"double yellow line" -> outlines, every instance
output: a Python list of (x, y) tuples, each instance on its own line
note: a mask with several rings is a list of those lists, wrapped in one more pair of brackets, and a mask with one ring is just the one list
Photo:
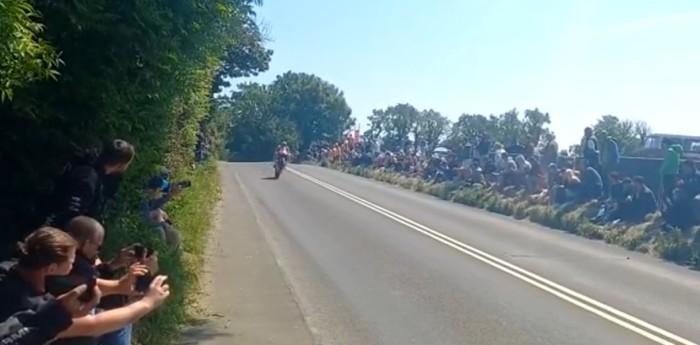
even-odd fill
[(447, 246), (451, 247), (486, 264), (536, 287), (607, 320), (660, 344), (667, 345), (698, 345), (698, 344), (665, 330), (619, 310), (540, 276), (466, 244), (373, 203), (294, 169), (288, 167), (288, 171), (295, 175), (380, 214)]

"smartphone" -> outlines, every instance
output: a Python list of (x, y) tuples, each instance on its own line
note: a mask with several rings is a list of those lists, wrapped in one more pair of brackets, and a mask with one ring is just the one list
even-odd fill
[(178, 182), (177, 185), (179, 187), (182, 189), (191, 187), (192, 186), (192, 182), (190, 180), (186, 180), (184, 181)]
[(97, 277), (92, 277), (87, 283), (87, 288), (85, 292), (78, 297), (78, 300), (82, 303), (88, 303), (93, 299), (95, 294), (94, 295), (96, 284)]
[(148, 291), (150, 286), (150, 285), (154, 278), (152, 275), (148, 274), (147, 275), (139, 277), (137, 279), (135, 283), (134, 288), (135, 291), (144, 293)]
[(135, 244), (137, 245), (134, 245), (134, 255), (138, 261), (148, 258), (153, 255), (154, 251), (154, 249), (145, 247), (145, 246), (139, 244)]
[(137, 260), (141, 260), (145, 258), (146, 256), (146, 249), (143, 245), (139, 244), (135, 244), (137, 245), (134, 245), (134, 255)]

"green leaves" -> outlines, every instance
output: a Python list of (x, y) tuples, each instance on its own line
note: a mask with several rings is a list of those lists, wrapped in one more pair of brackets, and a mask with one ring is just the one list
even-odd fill
[(398, 104), (382, 110), (375, 109), (372, 114), (368, 118), (370, 122), (370, 129), (364, 134), (373, 139), (379, 139), (383, 142), (383, 147), (395, 152), (405, 148), (406, 144), (410, 143), (416, 148), (426, 146), (430, 149), (436, 148), (440, 141), (449, 129), (449, 120), (433, 109), (420, 111), (409, 104)]
[(39, 37), (45, 26), (35, 21), (39, 16), (32, 6), (26, 0), (0, 0), (0, 50), (0, 104), (12, 100), (15, 90), (36, 81), (55, 78), (58, 73), (56, 69), (61, 62), (55, 49)]
[(611, 136), (617, 140), (621, 154), (628, 155), (633, 155), (639, 152), (643, 147), (644, 141), (647, 135), (651, 134), (652, 130), (650, 126), (645, 121), (638, 121), (622, 120), (615, 116), (609, 115), (603, 115), (592, 127), (598, 138), (600, 143), (604, 143), (608, 136)]
[(238, 85), (239, 90), (233, 93), (227, 108), (233, 123), (227, 148), (235, 160), (269, 160), (277, 144), (286, 140), (292, 149), (305, 149), (313, 142), (319, 140), (336, 141), (355, 123), (342, 93), (336, 87), (316, 76), (302, 73), (288, 72), (280, 76), (269, 86), (254, 83)]

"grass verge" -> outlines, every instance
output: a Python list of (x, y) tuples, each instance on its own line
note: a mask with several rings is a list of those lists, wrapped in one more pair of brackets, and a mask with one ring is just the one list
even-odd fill
[(696, 269), (700, 268), (700, 232), (698, 227), (684, 231), (678, 230), (667, 232), (661, 230), (662, 219), (658, 213), (649, 216), (645, 222), (640, 224), (596, 225), (589, 220), (597, 213), (598, 207), (592, 203), (581, 205), (567, 204), (569, 205), (551, 206), (539, 202), (531, 197), (517, 194), (506, 195), (487, 188), (471, 188), (454, 182), (432, 183), (419, 178), (409, 177), (394, 173), (365, 167), (357, 167), (324, 164), (323, 166), (355, 175), (399, 186), (406, 189), (431, 195), (439, 198), (523, 220), (527, 220), (551, 228), (564, 231), (591, 239), (601, 240), (635, 251), (641, 252)]
[[(144, 227), (137, 212), (133, 210), (120, 210), (122, 217), (114, 217), (112, 225), (119, 235), (108, 239), (108, 247), (105, 257), (109, 257), (118, 248), (137, 242), (156, 248), (159, 254), (159, 264), (162, 274), (166, 274), (171, 288), (171, 295), (168, 301), (155, 312), (135, 324), (135, 340), (137, 344), (158, 345), (169, 345), (178, 343), (181, 330), (198, 310), (197, 298), (200, 294), (200, 276), (203, 265), (207, 236), (214, 220), (213, 213), (220, 196), (220, 188), (216, 162), (208, 161), (189, 171), (176, 173), (175, 181), (187, 179), (192, 181), (192, 186), (170, 201), (166, 207), (166, 211), (181, 235), (181, 251), (167, 250), (151, 229)], [(136, 200), (132, 198), (131, 202), (122, 202), (133, 206)], [(132, 190), (124, 193), (135, 195)]]

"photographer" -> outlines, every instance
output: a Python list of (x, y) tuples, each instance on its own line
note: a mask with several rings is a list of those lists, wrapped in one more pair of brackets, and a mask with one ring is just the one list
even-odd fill
[(87, 285), (82, 285), (53, 300), (49, 301), (40, 307), (35, 311), (29, 310), (18, 312), (14, 314), (6, 320), (0, 323), (0, 345), (31, 345), (44, 344), (52, 340), (61, 332), (67, 329), (72, 323), (72, 318), (77, 317), (81, 317), (87, 315), (99, 298), (99, 296), (93, 299), (92, 303), (82, 303), (80, 296), (84, 294), (87, 289)]
[[(73, 265), (78, 244), (70, 235), (59, 229), (45, 227), (35, 231), (27, 237), (21, 247), (21, 252), (18, 260), (5, 262), (0, 265), (0, 320), (5, 320), (20, 312), (29, 311), (36, 313), (40, 312), (44, 306), (55, 298), (45, 290), (47, 278), (54, 276), (64, 276), (69, 274)], [(153, 279), (146, 294), (139, 300), (127, 306), (94, 315), (71, 315), (72, 323), (58, 334), (57, 339), (82, 337), (80, 344), (96, 344), (97, 336), (114, 331), (134, 322), (159, 307), (169, 295), (169, 287), (165, 282), (166, 276), (158, 276)], [(89, 286), (81, 296), (84, 311), (91, 312), (102, 295), (95, 279), (94, 286)]]
[(152, 178), (147, 182), (145, 187), (148, 194), (142, 208), (144, 217), (147, 222), (159, 231), (159, 235), (170, 248), (178, 248), (180, 243), (180, 234), (174, 227), (167, 214), (163, 209), (166, 203), (174, 196), (178, 195), (182, 190), (191, 187), (191, 181), (183, 181), (175, 183), (171, 183), (169, 179), (169, 171), (163, 168), (160, 173)]
[(69, 272), (74, 259), (77, 243), (67, 234), (61, 230), (50, 228), (42, 228), (29, 235), (19, 246), (18, 259), (0, 263), (0, 320), (4, 320), (0, 329), (1, 344), (43, 344), (53, 339), (60, 333), (68, 329), (73, 323), (72, 319), (86, 316), (99, 301), (100, 295), (99, 289), (95, 288), (90, 299), (84, 298), (89, 287), (82, 285), (55, 299), (44, 290), (46, 277), (64, 275)]
[[(93, 219), (82, 215), (71, 220), (67, 225), (65, 230), (74, 238), (78, 245), (75, 258), (71, 272), (67, 275), (62, 277), (53, 277), (46, 282), (49, 292), (55, 295), (72, 288), (79, 284), (90, 284), (92, 279), (102, 292), (103, 296), (111, 295), (136, 296), (142, 294), (134, 288), (138, 280), (148, 274), (146, 266), (142, 263), (131, 265), (127, 274), (116, 280), (103, 279), (95, 265), (98, 259), (99, 250), (104, 240), (105, 231), (102, 225)], [(96, 344), (96, 339), (93, 335), (84, 337), (57, 340), (54, 344)], [(129, 322), (118, 329), (126, 327), (130, 333)]]

